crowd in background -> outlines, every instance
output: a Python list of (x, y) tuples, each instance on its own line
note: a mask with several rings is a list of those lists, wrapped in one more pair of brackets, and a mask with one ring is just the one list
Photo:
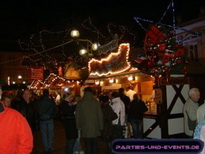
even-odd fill
[[(1, 101), (0, 108), (1, 116), (7, 113), (14, 112), (11, 114), (15, 114), (21, 119), (22, 127), (17, 129), (20, 130), (16, 135), (24, 130), (28, 136), (24, 136), (29, 143), (32, 144), (33, 136), (29, 131), (33, 132), (37, 130), (41, 131), (42, 140), (45, 153), (52, 153), (54, 134), (54, 123), (56, 119), (59, 119), (62, 123), (65, 130), (66, 143), (65, 152), (67, 154), (79, 153), (93, 154), (97, 154), (99, 136), (103, 140), (106, 146), (106, 154), (111, 154), (112, 150), (111, 146), (113, 140), (127, 138), (143, 138), (143, 114), (148, 110), (145, 104), (134, 90), (130, 88), (126, 89), (120, 88), (116, 91), (109, 91), (98, 94), (95, 90), (90, 87), (85, 87), (83, 97), (66, 92), (61, 96), (54, 97), (50, 94), (48, 89), (43, 89), (41, 97), (30, 90), (26, 89), (18, 93), (15, 97), (7, 93), (3, 93), (0, 88), (1, 96)], [(185, 135), (186, 134), (188, 138), (196, 138), (205, 141), (204, 133), (205, 123), (205, 111), (204, 113), (205, 105), (203, 104), (199, 105), (198, 102), (200, 98), (200, 92), (198, 88), (191, 88), (188, 93), (189, 97), (186, 101), (183, 107)], [(82, 138), (85, 144), (84, 150), (81, 145)], [(31, 148), (34, 145), (27, 145)], [(25, 121), (21, 118), (23, 117), (27, 120)]]
[[(41, 131), (42, 140), (45, 153), (52, 153), (54, 136), (54, 121), (59, 118), (62, 123), (65, 130), (66, 143), (65, 152), (67, 154), (97, 154), (99, 137), (103, 140), (106, 146), (106, 154), (111, 154), (112, 150), (111, 146), (113, 140), (127, 138), (143, 138), (143, 114), (148, 110), (145, 104), (134, 90), (129, 88), (126, 92), (122, 87), (116, 91), (109, 91), (98, 94), (95, 90), (90, 87), (85, 87), (83, 97), (69, 93), (65, 93), (57, 99), (51, 96), (48, 89), (43, 89), (41, 97), (30, 90), (26, 89), (17, 94), (15, 97), (7, 93), (3, 93), (0, 87), (0, 118), (1, 122), (0, 129), (1, 136), (5, 136), (4, 139), (11, 138), (11, 146), (13, 143), (13, 151), (24, 151), (24, 153), (31, 153), (33, 146), (33, 136), (32, 132), (39, 130)], [(199, 139), (205, 143), (205, 111), (204, 113), (205, 105), (203, 104), (199, 105), (198, 102), (200, 98), (200, 92), (198, 88), (191, 88), (188, 93), (189, 97), (186, 101), (183, 107), (185, 135), (189, 138)], [(3, 145), (7, 142), (0, 142), (1, 149), (4, 153), (10, 148), (5, 148), (9, 145)], [(82, 139), (85, 144), (85, 148), (81, 147)], [(8, 129), (11, 133), (4, 133)]]
[[(98, 140), (100, 136), (106, 145), (106, 153), (112, 153), (111, 144), (114, 139), (119, 139), (131, 137), (138, 138), (143, 138), (142, 123), (143, 113), (147, 111), (147, 108), (144, 102), (140, 100), (135, 91), (129, 88), (127, 92), (122, 88), (112, 92), (110, 91), (98, 94), (95, 90), (90, 87), (85, 88), (83, 97), (66, 92), (59, 98), (51, 96), (48, 89), (43, 89), (43, 95), (39, 96), (30, 90), (26, 89), (18, 93), (15, 97), (10, 94), (4, 93), (2, 95), (2, 101), (6, 107), (12, 108), (21, 113), (28, 123), (32, 131), (41, 130), (43, 145), (45, 153), (50, 153), (52, 152), (54, 136), (54, 124), (56, 118), (60, 119), (65, 129), (66, 141), (65, 153), (68, 154), (78, 153), (97, 154)], [(80, 139), (83, 139), (85, 145), (85, 149), (82, 149)], [(128, 123), (130, 131), (128, 136)]]

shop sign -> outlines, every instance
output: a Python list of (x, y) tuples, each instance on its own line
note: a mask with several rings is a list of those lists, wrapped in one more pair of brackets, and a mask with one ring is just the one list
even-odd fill
[(39, 66), (37, 67), (31, 67), (30, 70), (30, 76), (31, 80), (43, 80), (44, 76), (44, 70), (43, 66)]
[(129, 50), (130, 52), (129, 44), (124, 44), (126, 43), (122, 44), (121, 44), (119, 48), (117, 53), (112, 53), (107, 57), (100, 60), (94, 59), (94, 58), (88, 63), (90, 75), (95, 75), (100, 76), (112, 74), (116, 74), (127, 70), (130, 68), (130, 62), (128, 62)]
[(117, 49), (118, 47), (118, 39), (115, 39), (106, 44), (98, 47), (97, 54), (98, 56), (107, 55), (111, 52)]

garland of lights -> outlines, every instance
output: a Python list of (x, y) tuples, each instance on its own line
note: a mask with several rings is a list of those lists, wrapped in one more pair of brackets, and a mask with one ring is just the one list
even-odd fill
[(40, 88), (37, 86), (41, 85), (40, 89), (41, 88), (47, 88), (51, 86), (52, 84), (58, 80), (62, 81), (64, 84), (69, 83), (76, 83), (78, 84), (82, 81), (80, 80), (69, 80), (59, 76), (53, 73), (51, 73), (44, 81), (44, 82), (37, 80), (35, 80), (31, 83), (30, 88), (32, 89), (36, 89)]
[[(128, 62), (130, 47), (129, 43), (123, 43), (119, 45), (118, 52), (114, 53), (115, 52), (110, 53), (106, 58), (103, 58), (99, 60), (94, 58), (92, 59), (88, 62), (88, 66), (90, 74), (90, 76), (104, 76), (112, 74), (112, 75), (114, 74), (118, 74), (127, 70), (130, 69), (131, 66), (129, 60)], [(103, 65), (107, 65), (105, 63), (109, 63), (110, 65), (110, 60), (113, 58), (118, 58), (121, 56), (119, 55), (123, 53), (124, 51), (126, 55), (122, 58), (125, 58), (125, 61), (122, 61), (126, 63), (125, 64), (124, 68), (120, 68), (118, 71), (114, 71), (110, 70), (105, 66), (106, 68), (106, 72), (101, 72), (100, 74), (99, 69), (100, 68), (92, 69), (92, 65), (98, 66), (102, 67), (103, 63), (105, 64)], [(115, 62), (114, 65), (120, 65)]]
[[(33, 63), (33, 66), (44, 66), (45, 69), (55, 67), (61, 65), (62, 61), (67, 62), (68, 60), (67, 56), (68, 57), (72, 57), (72, 60), (81, 65), (84, 66), (86, 62), (85, 61), (89, 60), (75, 53), (69, 53), (67, 48), (66, 49), (64, 44), (67, 40), (68, 35), (71, 30), (72, 29), (64, 29), (66, 30), (57, 31), (41, 30), (39, 33), (30, 35), (29, 39), (27, 40), (18, 40), (19, 47), (24, 51), (34, 52), (35, 54), (28, 55), (25, 57), (21, 57), (20, 62), (21, 66), (27, 66), (31, 66)], [(90, 17), (84, 21), (81, 25), (84, 29), (89, 31), (95, 33), (98, 39), (99, 43), (105, 44), (111, 40), (112, 38), (113, 40), (113, 35), (114, 35), (111, 30), (116, 31), (116, 30), (120, 32), (120, 35), (119, 40), (123, 38), (126, 34), (131, 35), (134, 39), (135, 41), (135, 35), (128, 30), (125, 26), (117, 26), (111, 23), (108, 23), (107, 29), (110, 35), (111, 36), (107, 36), (100, 32), (97, 27), (93, 25), (91, 18)], [(55, 48), (52, 47), (57, 45), (55, 44), (62, 44), (58, 47), (58, 51), (57, 51), (62, 58), (56, 59), (55, 54), (57, 52), (53, 52), (51, 51)], [(58, 38), (59, 36), (63, 39), (58, 39), (58, 41), (53, 43), (53, 46), (49, 45), (47, 39), (51, 39)], [(26, 65), (26, 62), (30, 62), (28, 63), (30, 64)], [(11, 60), (14, 61), (18, 59), (16, 59)], [(58, 60), (61, 59), (60, 61)]]

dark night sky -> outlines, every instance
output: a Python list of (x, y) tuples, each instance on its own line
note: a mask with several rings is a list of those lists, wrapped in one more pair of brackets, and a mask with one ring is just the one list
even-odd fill
[[(58, 0), (54, 1), (50, 0), (42, 1), (15, 0), (15, 1), (8, 0), (6, 1), (0, 1), (0, 17), (1, 21), (0, 42), (0, 51), (21, 50), (18, 46), (17, 40), (26, 38), (33, 34), (45, 29), (53, 31), (58, 31), (63, 30), (67, 28), (78, 27), (86, 18), (91, 17), (93, 22), (96, 27), (105, 27), (108, 23), (112, 23), (118, 25), (125, 25), (133, 30), (134, 28), (141, 30), (138, 24), (134, 21), (134, 17), (141, 17), (141, 18), (153, 20), (157, 22), (165, 11), (168, 5), (172, 1), (164, 0), (135, 0), (130, 2), (128, 1), (112, 1), (114, 0), (106, 1), (101, 1), (72, 0), (62, 1)], [(174, 0), (175, 8), (175, 12), (177, 16), (182, 16), (182, 20), (185, 21), (189, 20), (198, 16), (200, 6), (205, 6), (205, 0), (197, 0), (193, 1), (181, 0)], [(173, 13), (169, 9), (168, 16), (164, 18), (166, 23), (172, 21), (171, 16), (169, 16)]]

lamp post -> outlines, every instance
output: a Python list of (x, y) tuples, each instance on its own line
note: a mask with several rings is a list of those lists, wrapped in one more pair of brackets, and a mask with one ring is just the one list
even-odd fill
[(92, 57), (93, 55), (93, 51), (96, 51), (97, 50), (99, 45), (96, 43), (94, 43), (87, 39), (81, 39), (79, 38), (80, 34), (81, 33), (77, 30), (72, 30), (70, 34), (73, 39), (74, 37), (75, 41), (80, 42), (85, 42), (89, 43), (90, 46), (91, 44), (90, 48), (87, 46), (86, 48), (80, 49), (79, 54), (83, 56), (84, 55), (89, 55), (87, 56)]

